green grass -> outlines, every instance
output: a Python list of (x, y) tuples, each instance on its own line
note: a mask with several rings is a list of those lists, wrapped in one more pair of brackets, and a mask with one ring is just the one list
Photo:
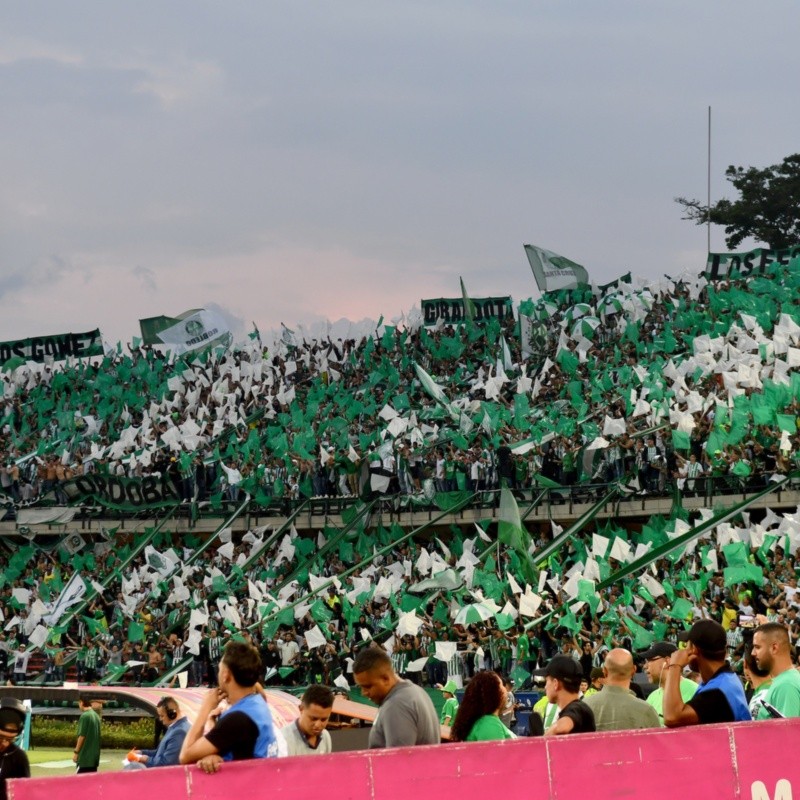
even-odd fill
[[(75, 774), (76, 767), (71, 762), (73, 752), (72, 748), (62, 748), (42, 747), (28, 751), (28, 756), (31, 767), (31, 776), (36, 777), (69, 775)], [(128, 752), (127, 750), (119, 750), (103, 749), (101, 753), (101, 762), (99, 766), (99, 771), (117, 771), (122, 769), (122, 760)], [(56, 768), (38, 766), (44, 762), (59, 762), (68, 760), (71, 764)]]

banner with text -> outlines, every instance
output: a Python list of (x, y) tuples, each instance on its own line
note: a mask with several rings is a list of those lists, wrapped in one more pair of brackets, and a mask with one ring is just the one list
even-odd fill
[[(461, 324), (465, 322), (464, 303), (463, 297), (451, 298), (422, 299), (421, 306), (425, 326), (434, 326), (441, 322), (448, 324)], [(502, 321), (514, 314), (511, 296), (504, 297), (476, 298), (470, 298), (475, 308), (474, 321), (483, 321), (494, 318)]]
[(206, 310), (199, 310), (172, 326), (158, 332), (157, 336), (162, 343), (172, 349), (177, 355), (202, 349), (215, 344), (226, 346), (230, 343), (231, 333), (227, 324), (220, 314)]
[(775, 250), (762, 248), (740, 253), (709, 253), (705, 272), (702, 274), (709, 280), (719, 280), (738, 275), (743, 278), (764, 274), (769, 266), (776, 263), (786, 267), (792, 259), (800, 257), (800, 244), (789, 248)]
[(166, 507), (179, 504), (181, 500), (179, 491), (172, 478), (167, 475), (130, 478), (102, 475), (97, 473), (78, 477), (66, 482), (62, 486), (70, 504), (87, 503), (96, 503), (113, 509), (125, 511), (136, 511), (141, 509)]
[(105, 355), (99, 328), (92, 331), (81, 333), (68, 333), (28, 338), (0, 343), (0, 363), (4, 363), (10, 359), (19, 358), (38, 363), (44, 363), (50, 358), (54, 360), (64, 360), (69, 357), (79, 358)]

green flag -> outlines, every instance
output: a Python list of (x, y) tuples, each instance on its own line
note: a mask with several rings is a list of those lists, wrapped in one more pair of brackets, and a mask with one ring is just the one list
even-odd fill
[(728, 565), (732, 567), (735, 566), (742, 566), (748, 564), (748, 551), (743, 542), (734, 542), (723, 546), (722, 550)]
[(464, 309), (464, 317), (466, 320), (473, 321), (476, 316), (476, 308), (474, 302), (469, 297), (466, 290), (463, 279), (460, 278), (460, 282)]
[(690, 447), (690, 436), (688, 432), (673, 429), (672, 434), (673, 445), (675, 450), (688, 450)]
[(588, 284), (588, 273), (584, 267), (551, 251), (532, 245), (523, 245), (539, 290), (544, 293), (564, 289), (571, 289)]
[(517, 666), (511, 673), (510, 676), (515, 683), (516, 688), (522, 687), (530, 677), (530, 673), (521, 666)]
[(667, 612), (672, 618), (683, 621), (687, 620), (692, 611), (692, 604), (684, 598), (679, 598), (674, 603), (671, 610)]
[(625, 623), (630, 631), (632, 638), (634, 650), (641, 650), (650, 646), (655, 639), (654, 634), (648, 631), (642, 626), (638, 624), (629, 618), (626, 618)]
[(133, 642), (141, 642), (144, 638), (144, 625), (131, 620), (128, 627), (128, 641)]
[(512, 492), (505, 485), (501, 489), (500, 506), (498, 516), (498, 537), (500, 542), (508, 546), (517, 553), (522, 563), (523, 577), (529, 583), (533, 585), (536, 581), (536, 572), (529, 551), (531, 544), (530, 536), (521, 521), (518, 507)]

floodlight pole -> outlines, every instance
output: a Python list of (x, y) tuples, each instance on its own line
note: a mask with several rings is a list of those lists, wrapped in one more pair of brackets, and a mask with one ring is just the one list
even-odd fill
[(711, 189), (711, 107), (709, 104), (708, 111), (708, 124), (707, 147), (707, 251), (710, 255), (710, 211)]

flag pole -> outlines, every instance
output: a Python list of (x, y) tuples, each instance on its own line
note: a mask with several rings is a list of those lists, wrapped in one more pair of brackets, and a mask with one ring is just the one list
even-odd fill
[(711, 189), (711, 107), (709, 104), (708, 109), (708, 121), (707, 144), (707, 252), (710, 253), (710, 211)]

